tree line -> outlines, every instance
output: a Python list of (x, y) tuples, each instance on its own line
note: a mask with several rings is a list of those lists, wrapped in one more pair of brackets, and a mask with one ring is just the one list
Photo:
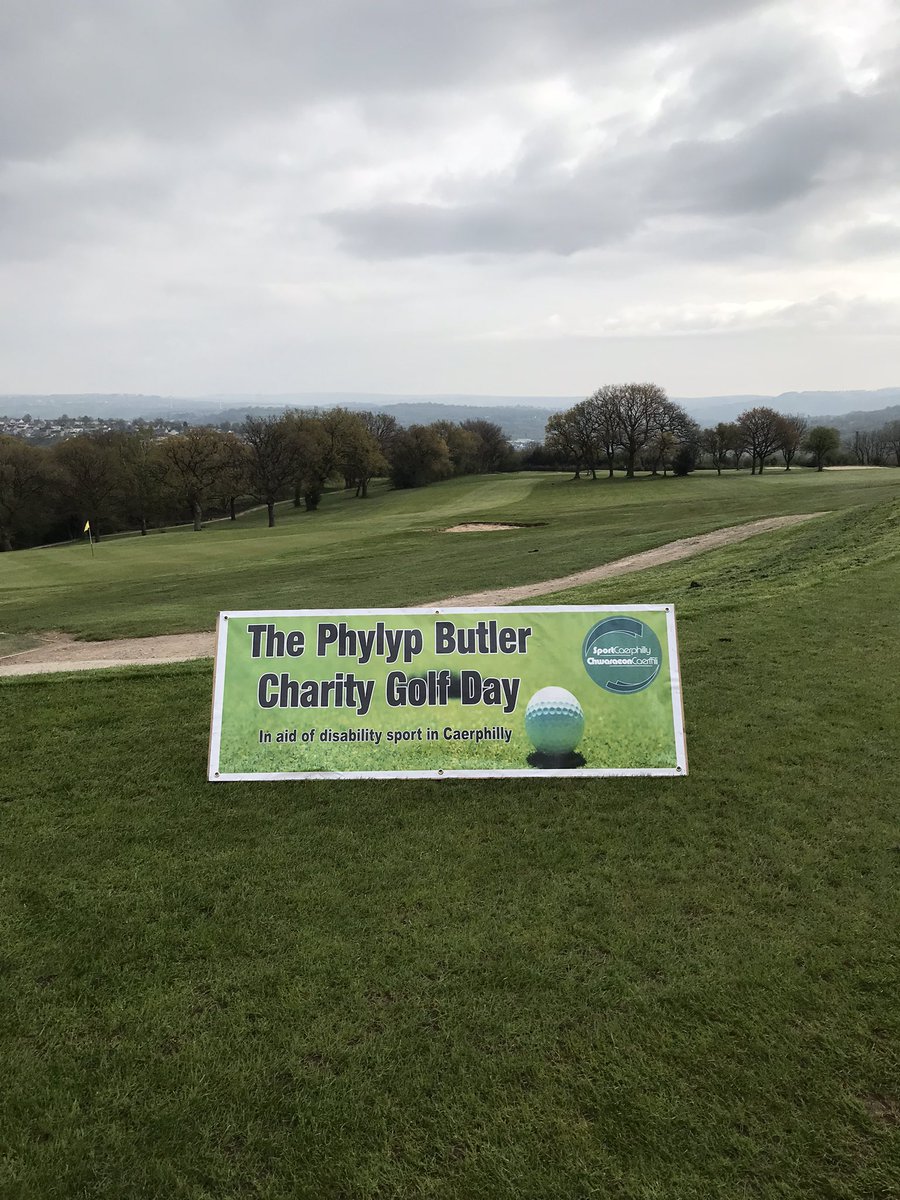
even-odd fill
[(861, 465), (900, 465), (900, 420), (889, 423), (876, 432), (856, 433), (843, 444), (837, 428), (812, 424), (801, 414), (781, 414), (766, 405), (748, 408), (734, 420), (703, 428), (658, 386), (647, 382), (618, 385), (605, 385), (572, 407), (549, 417), (544, 442), (530, 452), (524, 465), (534, 467), (563, 467), (573, 470), (576, 480), (585, 474), (596, 480), (599, 468), (611, 478), (618, 469), (631, 479), (637, 470), (657, 474), (687, 475), (699, 466), (709, 466), (721, 474), (725, 467), (739, 470), (748, 465), (752, 474), (762, 474), (767, 466), (781, 465), (789, 472), (802, 452), (819, 471), (831, 462), (855, 462)]
[(585, 474), (596, 480), (598, 470), (605, 470), (611, 478), (616, 469), (624, 470), (626, 477), (633, 478), (637, 470), (667, 474), (670, 469), (677, 474), (686, 474), (693, 469), (700, 451), (701, 427), (657, 385), (650, 383), (630, 383), (621, 385), (605, 385), (569, 409), (552, 415), (547, 423), (545, 440), (537, 455), (536, 465), (557, 465), (572, 468), (576, 479)]
[(453, 476), (511, 470), (520, 463), (499, 425), (484, 420), (444, 421), (402, 428), (392, 415), (336, 408), (316, 413), (289, 411), (277, 416), (251, 417), (235, 432), (201, 425), (164, 438), (150, 427), (82, 434), (43, 448), (12, 436), (0, 436), (0, 551), (78, 536), (88, 520), (95, 535), (132, 529), (146, 534), (150, 529), (189, 519), (197, 532), (211, 511), (236, 518), (239, 506), (256, 503), (267, 507), (269, 528), (275, 525), (277, 502), (292, 499), (295, 506), (314, 513), (329, 487), (349, 488), (363, 500), (374, 478), (388, 478), (396, 488), (418, 487)]
[(720, 473), (727, 465), (739, 470), (749, 458), (751, 473), (762, 472), (767, 465), (782, 465), (788, 472), (803, 453), (807, 457), (805, 464), (820, 470), (832, 463), (867, 465), (900, 466), (900, 421), (889, 422), (879, 430), (853, 434), (850, 439), (842, 439), (839, 430), (830, 426), (812, 424), (805, 416), (798, 414), (780, 414), (765, 405), (746, 410), (734, 422), (718, 424), (702, 431), (701, 445), (711, 465)]

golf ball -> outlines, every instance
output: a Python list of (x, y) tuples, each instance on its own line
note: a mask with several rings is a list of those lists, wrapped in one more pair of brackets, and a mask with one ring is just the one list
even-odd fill
[(557, 755), (570, 753), (578, 744), (584, 731), (584, 713), (577, 698), (569, 690), (549, 685), (537, 691), (528, 702), (525, 714), (525, 731), (538, 752)]

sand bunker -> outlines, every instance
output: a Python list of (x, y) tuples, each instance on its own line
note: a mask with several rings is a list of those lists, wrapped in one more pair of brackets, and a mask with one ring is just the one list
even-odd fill
[(524, 525), (514, 524), (488, 523), (475, 522), (473, 523), (465, 523), (452, 526), (442, 530), (446, 533), (461, 533), (484, 532), (517, 529), (530, 527)]

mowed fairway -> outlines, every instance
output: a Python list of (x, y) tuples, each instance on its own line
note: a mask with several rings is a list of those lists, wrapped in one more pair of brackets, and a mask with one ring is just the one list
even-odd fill
[[(271, 532), (253, 525), (106, 543), (97, 552), (106, 583), (92, 583), (86, 547), (4, 557), (3, 629), (65, 628), (86, 637), (202, 627), (219, 605), (403, 604), (456, 590), (553, 576), (691, 533), (771, 514), (831, 509), (832, 515), (688, 561), (546, 598), (551, 603), (674, 602), (678, 612), (691, 773), (686, 779), (206, 784), (210, 664), (0, 680), (0, 1196), (26, 1200), (127, 1197), (359, 1200), (363, 1198), (685, 1200), (885, 1200), (900, 1194), (900, 970), (900, 792), (895, 759), (900, 716), (900, 472), (866, 471), (590, 485), (530, 476), (378, 497), (363, 507), (334, 497), (315, 518), (293, 517)], [(456, 537), (428, 532), (458, 519), (548, 520), (544, 529)]]
[[(380, 486), (366, 502), (345, 493), (326, 495), (320, 511), (311, 515), (282, 504), (275, 530), (266, 530), (264, 512), (210, 525), (199, 535), (188, 529), (103, 541), (92, 560), (87, 543), (5, 555), (0, 562), (0, 635), (58, 629), (82, 638), (99, 639), (212, 629), (218, 609), (379, 606), (410, 604), (471, 591), (548, 579), (657, 546), (677, 538), (767, 516), (843, 508), (900, 496), (900, 470), (879, 469), (819, 474), (806, 470), (752, 477), (747, 472), (663, 479), (570, 482), (566, 476), (528, 474), (457, 480), (415, 491), (394, 492)], [(499, 532), (449, 535), (439, 531), (460, 521), (545, 522), (543, 526)]]

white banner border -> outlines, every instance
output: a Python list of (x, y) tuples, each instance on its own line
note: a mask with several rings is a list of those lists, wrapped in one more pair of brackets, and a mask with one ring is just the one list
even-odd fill
[[(583, 777), (682, 777), (688, 775), (688, 765), (683, 704), (683, 693), (674, 604), (620, 604), (616, 605), (579, 605), (387, 608), (223, 610), (218, 616), (207, 777), (209, 782), (252, 782), (379, 779), (429, 779), (433, 780), (498, 778)], [(667, 644), (676, 752), (676, 768), (594, 769), (589, 768), (559, 769), (428, 770), (422, 771), (347, 771), (224, 773), (219, 772), (228, 628), (229, 619), (261, 618), (429, 615), (554, 613), (574, 611), (596, 613), (611, 612), (666, 612)]]

